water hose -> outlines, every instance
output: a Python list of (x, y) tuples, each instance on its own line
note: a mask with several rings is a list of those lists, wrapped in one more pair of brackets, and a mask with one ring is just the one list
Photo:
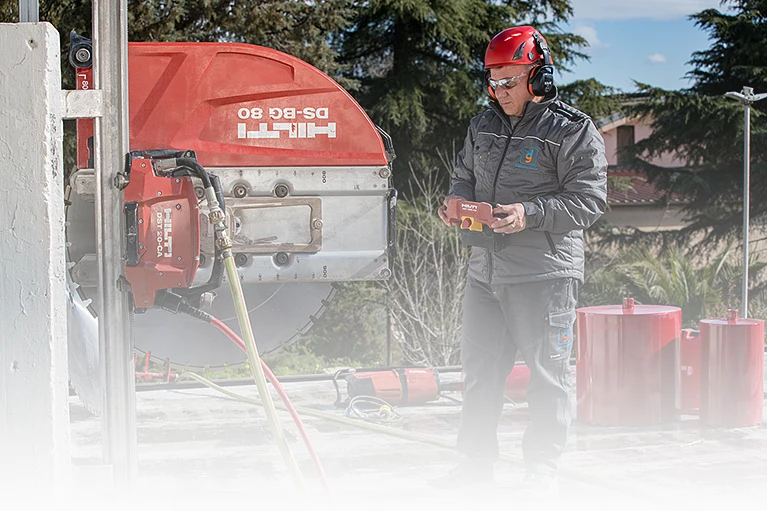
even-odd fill
[[(247, 353), (246, 343), (230, 328), (221, 320), (189, 304), (184, 297), (168, 291), (162, 291), (157, 293), (155, 305), (174, 314), (182, 313), (210, 324), (219, 330), (238, 346), (242, 351)], [(329, 498), (333, 498), (328, 485), (322, 464), (312, 444), (302, 420), (291, 402), (279, 380), (272, 372), (264, 361), (260, 360), (261, 367), (266, 377), (272, 384), (283, 402), (283, 406), (290, 414), (296, 426), (313, 461), (322, 484)], [(220, 390), (213, 383), (193, 373), (183, 373), (178, 380), (187, 378), (196, 380), (204, 385)], [(224, 392), (231, 397), (235, 397), (232, 393)]]
[[(266, 363), (261, 360), (261, 366), (267, 378), (275, 388), (283, 403), (284, 408), (286, 409), (294, 421), (317, 470), (322, 485), (328, 496), (332, 497), (322, 464), (310, 440), (304, 425), (297, 411), (290, 401), (284, 389), (276, 377), (269, 368)], [(223, 333), (239, 347), (247, 353), (247, 347), (243, 340), (223, 322), (214, 317), (209, 322)], [(191, 374), (187, 373), (191, 378), (201, 381), (196, 375), (192, 376)]]
[(209, 221), (214, 227), (216, 247), (222, 256), (229, 285), (248, 357), (251, 374), (257, 386), (273, 436), (276, 441), (284, 461), (298, 489), (302, 494), (306, 494), (306, 485), (300, 470), (287, 442), (268, 388), (251, 325), (239, 277), (232, 252), (233, 243), (228, 233), (225, 214), (219, 206), (218, 197), (212, 185), (205, 188), (205, 194), (209, 208)]

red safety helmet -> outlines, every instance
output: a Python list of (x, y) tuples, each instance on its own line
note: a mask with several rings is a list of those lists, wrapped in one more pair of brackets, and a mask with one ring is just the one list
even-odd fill
[(484, 69), (487, 70), (508, 65), (541, 63), (543, 65), (553, 65), (547, 42), (535, 28), (529, 26), (507, 28), (492, 38), (486, 50), (484, 61)]
[[(547, 42), (537, 30), (530, 26), (507, 28), (492, 38), (485, 52), (484, 67), (486, 71), (486, 83), (489, 78), (489, 70), (508, 65), (515, 65), (536, 64), (528, 76), (527, 90), (534, 96), (544, 96), (552, 90), (554, 85), (553, 68), (553, 62)], [(487, 90), (491, 98), (496, 99), (495, 92), (488, 83)]]

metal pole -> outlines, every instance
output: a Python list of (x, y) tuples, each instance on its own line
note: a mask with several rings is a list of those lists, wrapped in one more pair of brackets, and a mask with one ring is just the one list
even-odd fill
[(736, 100), (744, 106), (744, 179), (743, 202), (743, 273), (741, 314), (743, 318), (747, 318), (748, 310), (748, 288), (749, 278), (748, 274), (749, 254), (749, 233), (750, 221), (749, 217), (750, 209), (750, 113), (751, 105), (756, 102), (761, 100), (767, 98), (767, 93), (758, 94), (754, 94), (753, 88), (744, 86), (741, 92), (729, 92), (725, 94), (725, 97)]
[(126, 491), (130, 489), (137, 473), (137, 450), (134, 365), (133, 358), (132, 317), (128, 295), (118, 290), (117, 283), (122, 273), (123, 235), (124, 229), (122, 223), (123, 199), (121, 190), (115, 187), (115, 174), (123, 170), (129, 147), (128, 108), (127, 0), (94, 0), (93, 7), (94, 75), (96, 88), (103, 91), (104, 117), (95, 119), (95, 149), (97, 252), (99, 271), (98, 283), (101, 293), (101, 302), (99, 306), (99, 329), (102, 381), (105, 401), (102, 422), (102, 442), (105, 462), (112, 465), (115, 490)]
[[(748, 318), (748, 294), (749, 272), (749, 231), (750, 223), (749, 219), (750, 207), (750, 115), (751, 103), (747, 101), (744, 105), (745, 116), (744, 133), (744, 186), (743, 209), (743, 274), (742, 297), (742, 318)], [(752, 88), (749, 92), (753, 93)], [(746, 87), (743, 91), (746, 92)]]
[(39, 22), (39, 0), (19, 0), (19, 18), (21, 23), (28, 22)]

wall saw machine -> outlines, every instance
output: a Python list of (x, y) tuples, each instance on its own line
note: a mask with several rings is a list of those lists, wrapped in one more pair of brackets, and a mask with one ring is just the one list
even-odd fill
[[(125, 233), (114, 233), (124, 237), (125, 290), (132, 292), (136, 313), (134, 323), (136, 348), (177, 366), (199, 368), (239, 364), (246, 356), (222, 334), (202, 328), (194, 318), (171, 314), (154, 307), (158, 291), (170, 289), (237, 329), (237, 321), (229, 292), (215, 293), (224, 279), (201, 177), (192, 169), (201, 165), (210, 176), (231, 231), (235, 260), (262, 354), (276, 350), (310, 328), (333, 297), (332, 282), (385, 279), (391, 275), (390, 264), (394, 252), (396, 191), (392, 187), (393, 150), (390, 137), (373, 123), (352, 97), (331, 78), (299, 59), (268, 48), (236, 43), (129, 43), (129, 93), (130, 153), (124, 169), (114, 169), (114, 182), (124, 190)], [(67, 176), (67, 254), (69, 265), (70, 310), (71, 379), (81, 398), (98, 380), (95, 316), (98, 304), (94, 200), (96, 184), (92, 161), (94, 120), (77, 121), (77, 169)], [(78, 89), (89, 89), (93, 82), (90, 41), (72, 33), (70, 59), (76, 69)], [(85, 403), (98, 410), (99, 402)]]

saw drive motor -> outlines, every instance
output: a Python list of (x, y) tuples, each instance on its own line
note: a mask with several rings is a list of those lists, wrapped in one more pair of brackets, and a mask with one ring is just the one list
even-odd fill
[(156, 292), (161, 289), (188, 288), (192, 286), (199, 265), (200, 245), (200, 212), (191, 177), (175, 177), (158, 175), (155, 162), (149, 155), (139, 155), (131, 154), (126, 173), (129, 181), (124, 190), (124, 204), (126, 249), (125, 258), (125, 275), (131, 287), (136, 307), (145, 308), (154, 306)]

